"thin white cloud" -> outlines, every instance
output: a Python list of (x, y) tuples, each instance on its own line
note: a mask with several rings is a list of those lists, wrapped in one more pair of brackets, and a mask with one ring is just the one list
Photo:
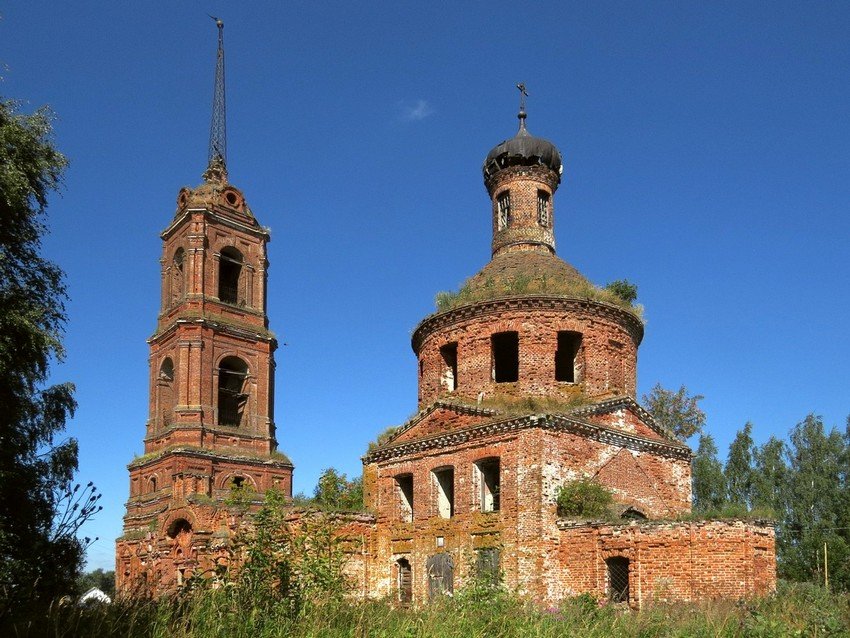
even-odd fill
[(402, 118), (407, 121), (420, 121), (435, 113), (433, 108), (426, 100), (418, 99), (414, 105), (406, 104), (402, 104)]

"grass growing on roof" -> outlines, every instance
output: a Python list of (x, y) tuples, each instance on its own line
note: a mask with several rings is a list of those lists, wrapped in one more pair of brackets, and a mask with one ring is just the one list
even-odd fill
[(544, 275), (534, 278), (521, 273), (516, 275), (499, 279), (489, 278), (481, 285), (472, 285), (470, 279), (457, 291), (443, 291), (436, 294), (435, 304), (439, 312), (447, 311), (469, 304), (505, 297), (532, 295), (550, 295), (604, 302), (620, 307), (633, 313), (640, 319), (643, 314), (643, 306), (632, 303), (635, 297), (625, 298), (618, 293), (623, 289), (622, 282), (615, 282), (618, 286), (600, 288), (583, 279), (567, 279), (548, 277)]

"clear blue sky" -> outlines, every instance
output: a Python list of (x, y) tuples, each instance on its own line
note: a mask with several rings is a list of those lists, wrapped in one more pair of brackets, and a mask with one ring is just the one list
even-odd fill
[(598, 284), (625, 277), (637, 284), (648, 322), (639, 360), (639, 390), (644, 394), (655, 382), (699, 392), (722, 454), (737, 429), (751, 419), (758, 442), (786, 431), (812, 411), (842, 429), (848, 412), (850, 180), (850, 4), (843, 2), (616, 2), (321, 3), (232, 2), (74, 3), (29, 1), (0, 9), (0, 94), (54, 107), (58, 146), (72, 159), (62, 196), (52, 197), (45, 251), (66, 270), (70, 293), (66, 360), (52, 376), (77, 383), (79, 410), (67, 432), (80, 439), (80, 481), (93, 480), (103, 493), (104, 512), (83, 531), (102, 538), (90, 551), (90, 567), (110, 568), (128, 492), (127, 463), (142, 450), (148, 388), (147, 345), (158, 312), (160, 232), (171, 220), (179, 187), (198, 184), (206, 160), (216, 32), (208, 12), (226, 20), (229, 174), (272, 235), (268, 312), (280, 340), (276, 397), (279, 445), (296, 463), (295, 490), (310, 492), (322, 468), (334, 466), (352, 475), (360, 472), (359, 456), (376, 433), (407, 418), (416, 409), (416, 370), (408, 339), (416, 323), (433, 310), (436, 291), (455, 288), (489, 261), (489, 206), (479, 167), (489, 149), (516, 130), (517, 81), (529, 85), (529, 130), (558, 144), (565, 159), (565, 175), (555, 201), (558, 253)]

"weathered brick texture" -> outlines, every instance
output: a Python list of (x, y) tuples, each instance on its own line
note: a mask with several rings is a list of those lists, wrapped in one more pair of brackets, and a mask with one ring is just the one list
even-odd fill
[[(462, 587), (481, 568), (500, 570), (507, 587), (547, 605), (582, 592), (638, 606), (664, 601), (743, 597), (771, 592), (775, 587), (775, 537), (770, 525), (737, 521), (680, 521), (691, 509), (691, 452), (635, 402), (638, 351), (644, 326), (632, 309), (595, 300), (584, 277), (554, 254), (554, 194), (560, 182), (561, 157), (550, 143), (530, 136), (522, 126), (517, 137), (497, 146), (485, 162), (485, 183), (492, 200), (493, 260), (467, 282), (467, 297), (450, 310), (426, 317), (415, 330), (411, 342), (419, 363), (419, 412), (363, 457), (364, 499), (370, 514), (329, 516), (343, 544), (354, 597), (392, 596), (401, 602), (423, 603), (438, 591)], [(230, 542), (245, 520), (225, 502), (235, 482), (252, 488), (257, 498), (247, 510), (257, 509), (262, 492), (274, 488), (291, 495), (292, 465), (274, 453), (276, 445), (272, 403), (275, 342), (264, 314), (267, 234), (251, 215), (240, 193), (225, 183), (207, 183), (193, 191), (181, 191), (176, 218), (163, 235), (163, 303), (156, 334), (151, 338), (151, 403), (143, 457), (130, 464), (131, 493), (117, 555), (118, 588), (166, 592), (188, 575), (228, 561)], [(556, 499), (563, 484), (590, 478), (609, 490), (616, 504), (606, 522), (559, 518)], [(244, 361), (242, 419), (238, 426), (222, 423), (221, 374), (228, 356)], [(230, 268), (235, 249), (242, 258), (238, 279)], [(228, 299), (220, 298), (219, 272), (229, 283)], [(316, 514), (293, 511), (291, 523)]]
[[(130, 496), (124, 521), (124, 534), (118, 539), (116, 551), (116, 580), (120, 591), (166, 591), (194, 573), (212, 571), (218, 561), (226, 560), (228, 543), (239, 521), (223, 504), (237, 485), (250, 489), (256, 498), (250, 508), (257, 508), (265, 491), (272, 488), (291, 496), (293, 465), (277, 451), (273, 406), (274, 354), (277, 342), (268, 329), (265, 307), (268, 231), (258, 224), (239, 191), (225, 181), (208, 181), (194, 190), (182, 189), (174, 219), (163, 233), (161, 312), (150, 345), (150, 406), (144, 441), (146, 455), (130, 463)], [(221, 262), (231, 260), (228, 282), (219, 281), (229, 274)], [(245, 368), (231, 370), (233, 360)]]

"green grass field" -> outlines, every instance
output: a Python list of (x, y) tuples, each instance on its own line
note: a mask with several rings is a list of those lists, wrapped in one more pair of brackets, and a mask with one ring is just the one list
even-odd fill
[(126, 601), (84, 609), (56, 604), (48, 615), (15, 627), (11, 636), (90, 637), (215, 638), (328, 637), (422, 638), (560, 637), (567, 636), (594, 638), (670, 636), (675, 637), (744, 636), (749, 637), (850, 636), (850, 595), (830, 593), (819, 587), (805, 584), (781, 584), (775, 596), (746, 602), (707, 602), (700, 604), (659, 605), (637, 612), (619, 606), (599, 605), (589, 597), (577, 597), (554, 609), (539, 609), (506, 592), (487, 590), (467, 591), (420, 608), (400, 609), (384, 601), (362, 602), (328, 601), (306, 605), (295, 614), (285, 600), (251, 600), (227, 587), (214, 590), (206, 589), (174, 598), (155, 601)]

